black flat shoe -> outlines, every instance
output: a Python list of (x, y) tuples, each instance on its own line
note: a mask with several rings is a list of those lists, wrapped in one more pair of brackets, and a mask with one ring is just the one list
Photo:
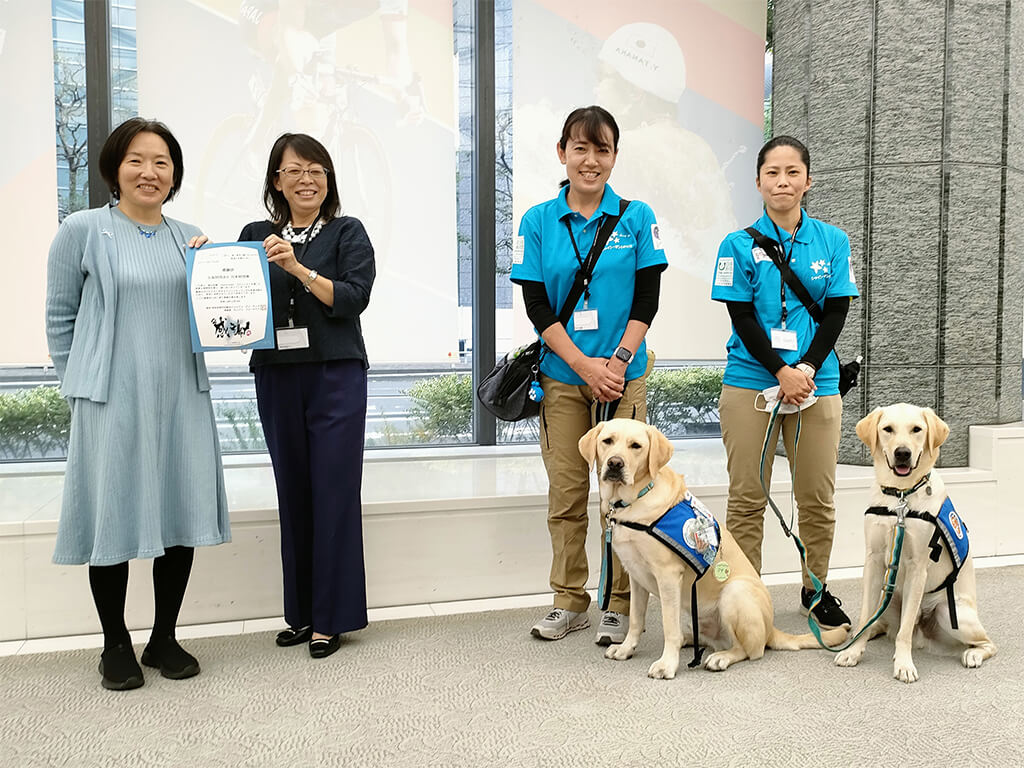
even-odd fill
[(162, 676), (169, 679), (184, 679), (197, 675), (201, 671), (198, 660), (182, 648), (172, 636), (158, 641), (151, 640), (144, 650), (141, 659), (142, 664), (159, 669)]
[(312, 626), (308, 625), (301, 628), (288, 628), (278, 633), (275, 641), (278, 646), (283, 647), (288, 647), (308, 642), (312, 636)]
[(98, 669), (102, 676), (101, 684), (105, 688), (111, 690), (128, 690), (140, 687), (144, 684), (143, 672), (136, 659), (133, 648), (130, 644), (119, 644), (102, 652)]
[(319, 638), (310, 640), (309, 645), (309, 652), (311, 657), (319, 659), (329, 656), (337, 651), (340, 646), (340, 634), (336, 634), (327, 638)]

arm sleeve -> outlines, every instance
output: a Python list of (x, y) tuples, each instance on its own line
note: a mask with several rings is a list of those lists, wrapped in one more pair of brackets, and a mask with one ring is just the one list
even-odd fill
[(336, 255), (337, 276), (332, 279), (334, 290), (334, 302), (332, 307), (322, 305), (328, 316), (338, 318), (356, 318), (368, 307), (372, 285), (375, 279), (374, 251), (364, 227), (357, 219), (349, 218), (343, 225), (339, 238)]
[(69, 218), (59, 229), (49, 251), (47, 271), (46, 326), (48, 349), (59, 379), (63, 381), (72, 344), (75, 325), (79, 309), (85, 276), (82, 265), (85, 242), (84, 232), (74, 226)]
[(629, 320), (637, 320), (649, 326), (657, 312), (659, 304), (661, 271), (665, 268), (661, 264), (639, 269), (636, 273), (633, 299)]
[(777, 371), (786, 365), (784, 361), (772, 347), (769, 338), (757, 320), (753, 302), (725, 301), (736, 334), (749, 352), (768, 372), (774, 375)]
[(846, 296), (839, 296), (826, 298), (823, 307), (822, 321), (816, 331), (806, 352), (801, 358), (801, 362), (806, 362), (812, 366), (819, 371), (824, 361), (833, 348), (844, 326), (850, 303), (850, 298)]
[(559, 322), (557, 315), (550, 305), (544, 283), (535, 281), (522, 281), (523, 297), (527, 315), (537, 332), (541, 334), (552, 325)]

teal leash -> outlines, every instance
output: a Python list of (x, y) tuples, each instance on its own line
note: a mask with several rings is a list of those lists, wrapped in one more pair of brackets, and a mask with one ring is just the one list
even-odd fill
[[(906, 498), (927, 482), (928, 475), (912, 488), (898, 494), (897, 520), (888, 564), (879, 604), (874, 614), (858, 632), (842, 646), (832, 647), (825, 644), (821, 636), (821, 628), (812, 613), (823, 597), (824, 585), (807, 565), (805, 546), (797, 534), (792, 531), (792, 516), (788, 525), (772, 497), (764, 481), (764, 471), (769, 439), (777, 419), (781, 401), (772, 410), (762, 449), (760, 465), (760, 482), (769, 504), (779, 521), (786, 535), (793, 539), (803, 564), (811, 580), (814, 593), (808, 607), (808, 626), (821, 647), (833, 653), (838, 653), (852, 646), (884, 613), (890, 603), (895, 589), (905, 532), (905, 516), (909, 507)], [(794, 445), (794, 453), (798, 450), (800, 427), (800, 419), (798, 411), (798, 422)], [(791, 499), (795, 488), (795, 475), (796, 457), (794, 456), (791, 484)]]
[[(612, 527), (610, 520), (612, 512), (616, 509), (622, 509), (630, 506), (632, 502), (625, 502), (621, 500), (609, 504), (609, 508), (605, 515), (605, 530), (603, 540), (601, 573), (599, 585), (599, 608), (603, 611), (607, 610), (610, 602), (611, 592)], [(638, 493), (636, 499), (638, 500), (648, 493), (654, 486), (653, 480)]]

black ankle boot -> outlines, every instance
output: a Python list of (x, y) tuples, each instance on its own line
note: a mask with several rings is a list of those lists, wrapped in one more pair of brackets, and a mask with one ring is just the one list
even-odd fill
[(141, 658), (142, 664), (159, 669), (163, 677), (171, 679), (185, 679), (199, 674), (200, 668), (198, 660), (182, 648), (174, 637), (151, 638), (144, 651)]
[(128, 690), (140, 687), (144, 684), (143, 672), (137, 661), (131, 643), (122, 643), (102, 651), (99, 666), (99, 671), (102, 676), (101, 684), (105, 688), (111, 690)]

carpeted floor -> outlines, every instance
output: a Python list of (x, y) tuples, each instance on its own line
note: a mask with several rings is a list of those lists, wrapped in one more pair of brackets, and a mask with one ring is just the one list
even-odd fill
[[(957, 657), (915, 653), (921, 680), (909, 686), (891, 679), (892, 641), (873, 640), (860, 667), (837, 669), (826, 651), (770, 652), (760, 662), (743, 662), (722, 673), (683, 669), (674, 681), (648, 680), (645, 669), (661, 653), (660, 613), (652, 606), (649, 628), (634, 659), (624, 662), (606, 661), (588, 629), (556, 642), (535, 641), (527, 632), (542, 608), (381, 622), (349, 637), (335, 656), (321, 662), (310, 659), (305, 648), (277, 649), (271, 633), (191, 640), (186, 644), (202, 661), (203, 674), (188, 681), (169, 681), (148, 670), (144, 688), (122, 694), (100, 688), (95, 650), (0, 658), (0, 766), (39, 766), (272, 766), (303, 765), (372, 767), (571, 766), (829, 766), (1024, 766), (1024, 679), (1022, 675), (1024, 566), (978, 570), (981, 616), (999, 652), (978, 670), (963, 669)], [(779, 627), (800, 633), (807, 626), (796, 610), (796, 586), (771, 587)], [(836, 582), (832, 585), (851, 615), (857, 616), (860, 582)]]

